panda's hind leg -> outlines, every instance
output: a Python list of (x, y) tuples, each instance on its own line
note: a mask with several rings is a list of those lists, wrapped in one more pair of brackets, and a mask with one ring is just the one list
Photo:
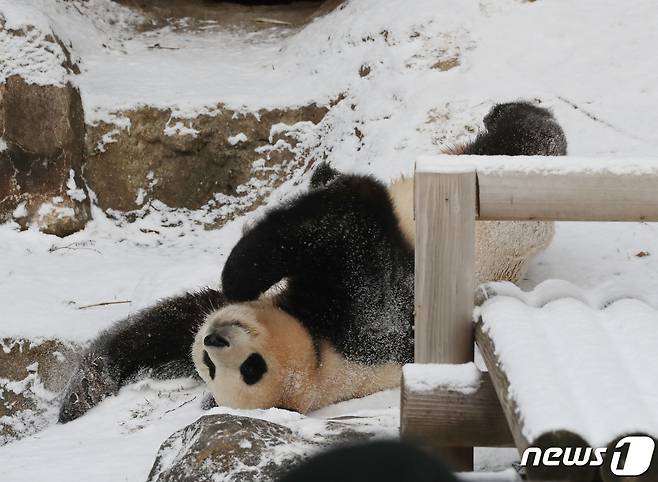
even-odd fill
[(154, 370), (166, 375), (190, 376), (195, 373), (190, 353), (196, 331), (207, 315), (225, 304), (225, 299), (221, 292), (209, 288), (199, 291), (167, 299), (119, 322), (96, 338), (84, 354), (79, 365), (70, 379), (64, 392), (59, 414), (59, 422), (64, 423), (78, 418), (109, 395), (116, 394), (120, 388), (142, 370)]

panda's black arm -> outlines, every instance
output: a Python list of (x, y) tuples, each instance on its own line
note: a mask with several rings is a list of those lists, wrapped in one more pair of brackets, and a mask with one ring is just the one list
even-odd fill
[(222, 273), (222, 288), (227, 298), (232, 301), (253, 300), (283, 278), (294, 276), (309, 279), (322, 278), (326, 281), (343, 277), (347, 258), (360, 255), (367, 256), (366, 251), (372, 244), (373, 230), (381, 230), (383, 225), (394, 226), (388, 231), (395, 231), (396, 222), (385, 186), (371, 177), (363, 176), (339, 176), (326, 186), (311, 190), (283, 206), (273, 210), (246, 232), (230, 253)]
[(142, 369), (165, 370), (169, 375), (188, 376), (195, 373), (190, 353), (196, 330), (209, 313), (225, 304), (224, 294), (216, 290), (205, 289), (200, 291), (166, 299), (153, 306), (120, 321), (97, 337), (83, 355), (64, 392), (58, 420), (64, 423), (79, 417), (107, 396), (116, 393), (122, 385)]

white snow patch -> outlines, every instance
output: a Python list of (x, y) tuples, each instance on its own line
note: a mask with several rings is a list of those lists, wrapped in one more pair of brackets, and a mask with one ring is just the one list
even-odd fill
[(84, 201), (87, 197), (83, 189), (77, 187), (75, 180), (75, 173), (73, 169), (70, 169), (70, 174), (66, 184), (67, 188), (67, 194), (72, 200), (80, 202)]
[(573, 174), (606, 175), (658, 176), (658, 157), (598, 156), (594, 157), (578, 156), (559, 157), (541, 156), (513, 156), (441, 155), (439, 156), (423, 156), (417, 161), (416, 170), (426, 172), (469, 172), (476, 170), (481, 173), (490, 175), (529, 174), (552, 175), (568, 175)]
[(104, 134), (103, 135), (96, 145), (96, 150), (102, 153), (106, 152), (106, 145), (117, 142), (117, 137), (120, 133), (120, 129), (116, 128), (118, 129), (113, 129)]
[(8, 146), (5, 140), (1, 137), (0, 138), (0, 153), (6, 151), (8, 148)]
[(50, 85), (63, 86), (67, 79), (68, 74), (62, 63), (66, 60), (64, 54), (58, 44), (52, 38), (52, 32), (49, 18), (39, 9), (26, 2), (16, 2), (12, 0), (0, 0), (0, 20), (4, 20), (4, 27), (0, 29), (0, 84), (4, 83), (8, 77), (16, 74), (28, 83), (42, 85)]
[(176, 136), (174, 135), (184, 136), (189, 135), (195, 138), (199, 135), (199, 131), (189, 126), (185, 126), (182, 122), (178, 121), (173, 126), (167, 125), (164, 130), (164, 134), (168, 136)]
[(444, 390), (458, 392), (467, 395), (475, 393), (481, 384), (481, 372), (473, 362), (462, 364), (408, 364), (403, 367), (403, 374), (406, 384), (415, 391), (422, 392), (428, 392), (438, 390)]
[(37, 212), (37, 213), (41, 218), (45, 218), (47, 216), (53, 215), (60, 219), (75, 217), (75, 212), (73, 208), (64, 206), (56, 206), (64, 200), (60, 197), (52, 197), (52, 203), (46, 202), (41, 204)]
[(28, 202), (24, 201), (20, 203), (19, 203), (12, 213), (12, 217), (15, 219), (20, 219), (26, 217), (28, 214), (27, 207), (27, 203)]
[(230, 145), (234, 146), (242, 142), (246, 142), (248, 139), (245, 133), (240, 133), (232, 136), (229, 136), (228, 139), (227, 139)]
[(144, 203), (146, 195), (146, 191), (142, 188), (139, 188), (136, 195), (135, 202), (136, 204), (140, 206)]

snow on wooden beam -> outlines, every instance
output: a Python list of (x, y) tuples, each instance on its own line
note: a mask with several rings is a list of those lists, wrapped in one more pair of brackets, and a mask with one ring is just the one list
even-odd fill
[(477, 214), (479, 220), (545, 220), (568, 221), (658, 221), (658, 158), (598, 158), (576, 157), (504, 156), (435, 156), (421, 158), (416, 165), (417, 172), (430, 173), (444, 173), (476, 170), (478, 199)]
[(401, 400), (401, 430), (409, 440), (418, 440), (435, 447), (463, 447), (486, 446), (494, 447), (513, 446), (514, 442), (490, 378), (487, 372), (481, 372), (472, 362), (464, 364), (409, 364), (403, 368)]

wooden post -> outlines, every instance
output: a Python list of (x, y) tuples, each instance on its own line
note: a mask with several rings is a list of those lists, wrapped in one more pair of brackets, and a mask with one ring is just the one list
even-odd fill
[[(467, 165), (460, 167), (451, 166), (442, 172), (441, 167), (429, 162), (422, 162), (417, 165), (415, 177), (415, 200), (416, 236), (415, 259), (415, 363), (463, 363), (472, 361), (474, 348), (473, 327), (475, 251), (476, 185), (476, 169)], [(473, 458), (473, 448), (438, 448), (440, 456), (457, 470), (472, 470)], [(406, 427), (401, 425), (401, 436), (405, 436)]]

